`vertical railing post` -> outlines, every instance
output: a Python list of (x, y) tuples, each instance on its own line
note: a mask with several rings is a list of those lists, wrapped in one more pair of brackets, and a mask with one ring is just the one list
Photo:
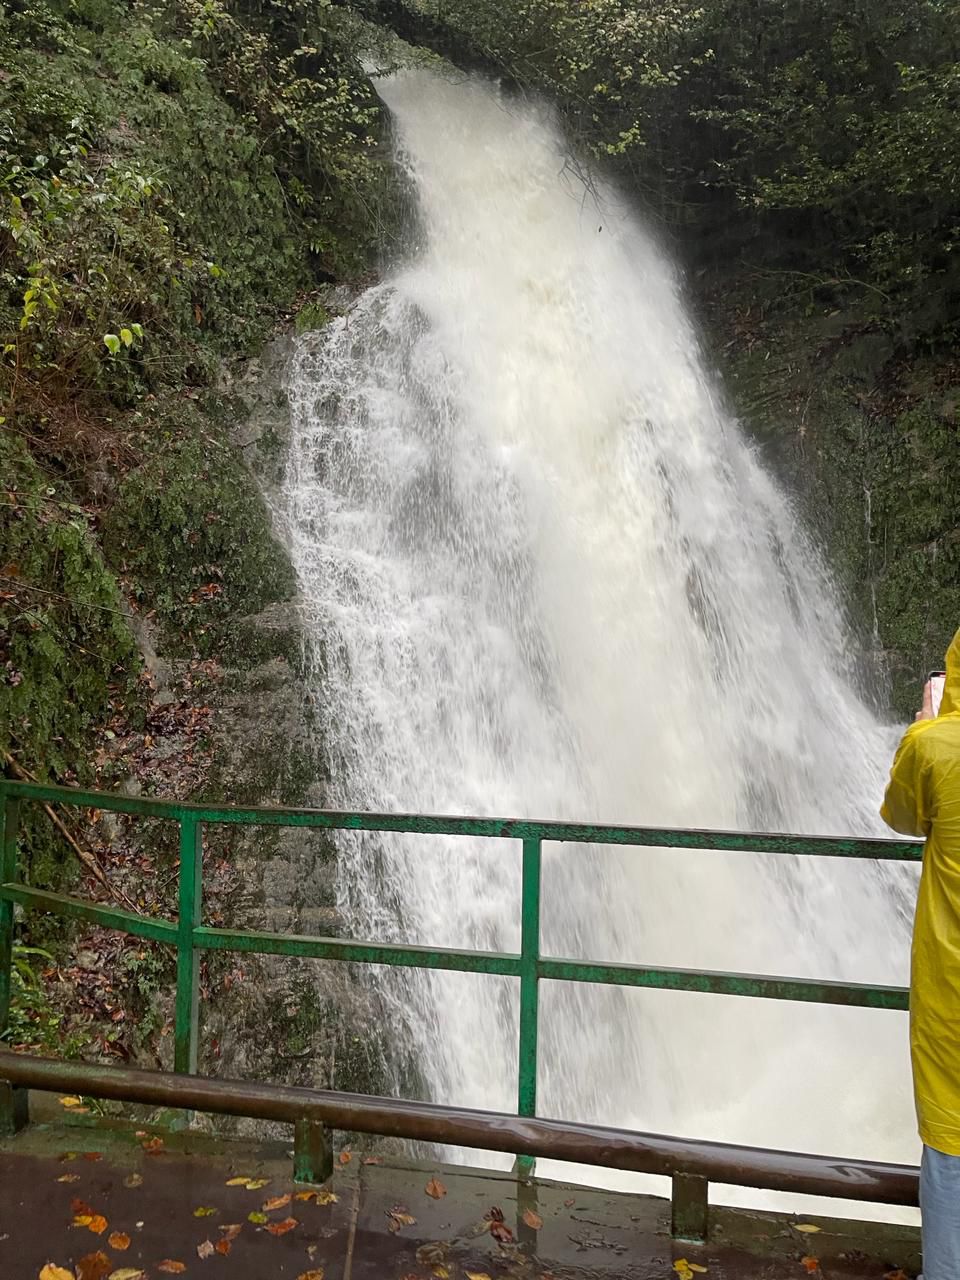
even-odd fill
[[(539, 979), (540, 949), (540, 904), (542, 849), (541, 840), (539, 836), (524, 838), (522, 844), (521, 958), (520, 987), (518, 1104), (518, 1115), (535, 1117), (537, 1106)], [(533, 1171), (534, 1160), (527, 1156), (518, 1156), (516, 1169), (527, 1177)]]
[[(2, 779), (0, 779), (0, 884), (16, 880), (20, 808), (20, 799), (8, 795)], [(8, 1029), (12, 989), (14, 927), (14, 903), (0, 899), (0, 1036)], [(10, 1136), (25, 1126), (28, 1119), (28, 1091), (0, 1080), (0, 1136)]]
[[(19, 830), (19, 799), (8, 796), (2, 780), (0, 780), (0, 884), (16, 880), (17, 854), (17, 845)], [(12, 978), (14, 920), (14, 903), (2, 899), (0, 903), (0, 1035), (8, 1029)]]
[(193, 816), (185, 815), (180, 818), (180, 861), (179, 878), (177, 984), (176, 991), (174, 1068), (176, 1072), (195, 1074), (197, 1069), (198, 1039), (199, 952), (195, 945), (194, 931), (201, 924), (202, 902), (202, 826)]

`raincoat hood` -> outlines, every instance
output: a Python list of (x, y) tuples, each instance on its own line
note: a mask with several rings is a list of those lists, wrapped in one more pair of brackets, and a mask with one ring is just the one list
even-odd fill
[(953, 712), (960, 712), (960, 629), (954, 636), (947, 650), (945, 662), (946, 678), (943, 697), (940, 710), (941, 715)]

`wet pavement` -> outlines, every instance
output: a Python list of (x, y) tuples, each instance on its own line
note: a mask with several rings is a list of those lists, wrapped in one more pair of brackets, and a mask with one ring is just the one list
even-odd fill
[(916, 1274), (917, 1230), (907, 1227), (795, 1218), (730, 1209), (712, 1209), (711, 1241), (703, 1246), (675, 1243), (669, 1236), (669, 1204), (661, 1199), (544, 1182), (521, 1183), (509, 1174), (350, 1155), (325, 1189), (293, 1184), (291, 1154), (286, 1144), (252, 1144), (199, 1134), (39, 1124), (0, 1144), (0, 1280), (36, 1280), (49, 1262), (80, 1280), (158, 1280), (167, 1275), (226, 1280), (572, 1280), (616, 1278), (671, 1280), (788, 1280), (812, 1275), (832, 1280), (870, 1280)]

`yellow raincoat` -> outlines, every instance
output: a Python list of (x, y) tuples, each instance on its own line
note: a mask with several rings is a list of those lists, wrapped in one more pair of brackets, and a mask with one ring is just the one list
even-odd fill
[(899, 833), (926, 838), (914, 928), (911, 967), (910, 1031), (915, 1097), (921, 1139), (927, 1145), (948, 1155), (960, 1156), (960, 630), (948, 648), (945, 667), (947, 673), (941, 710), (937, 718), (917, 721), (908, 728), (897, 751), (881, 811), (882, 818)]

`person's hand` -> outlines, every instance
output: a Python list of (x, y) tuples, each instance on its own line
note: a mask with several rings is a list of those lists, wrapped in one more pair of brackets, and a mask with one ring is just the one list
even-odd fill
[(916, 713), (915, 718), (915, 722), (934, 718), (932, 702), (932, 692), (931, 683), (928, 679), (924, 686), (921, 710)]

